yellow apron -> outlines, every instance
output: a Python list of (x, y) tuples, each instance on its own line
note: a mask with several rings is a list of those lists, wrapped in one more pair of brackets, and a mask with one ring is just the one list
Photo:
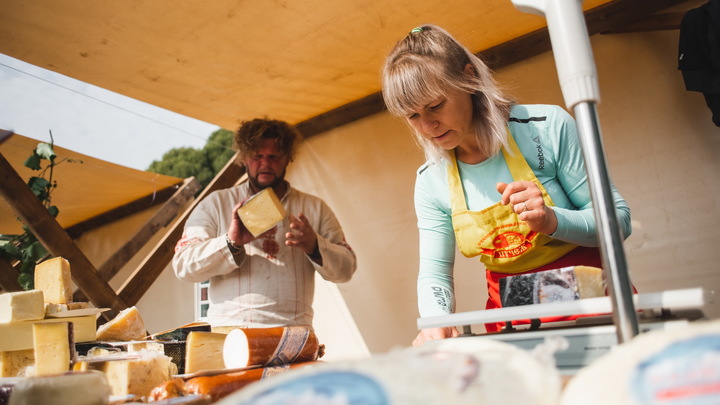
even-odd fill
[[(481, 211), (469, 211), (467, 206), (454, 152), (450, 150), (451, 162), (448, 172), (453, 226), (459, 248), (466, 257), (480, 256), (480, 260), (490, 271), (507, 274), (514, 274), (529, 271), (556, 260), (574, 249), (576, 245), (560, 241), (538, 232), (531, 230), (526, 222), (520, 220), (510, 204), (504, 206), (499, 202)], [(511, 154), (502, 147), (502, 152), (514, 181), (534, 181), (541, 190), (546, 207), (554, 206), (552, 200), (525, 160), (508, 130), (508, 141)]]

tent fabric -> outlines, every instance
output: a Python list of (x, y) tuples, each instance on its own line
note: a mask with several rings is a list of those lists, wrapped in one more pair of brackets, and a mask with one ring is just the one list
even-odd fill
[[(58, 222), (64, 228), (72, 226), (118, 207), (172, 186), (182, 183), (183, 179), (133, 169), (94, 158), (59, 147), (53, 146), (57, 157), (55, 162), (61, 162), (54, 168), (53, 181), (57, 181), (57, 186), (51, 194), (52, 204), (59, 208)], [(24, 181), (40, 173), (24, 166), (25, 161), (40, 142), (46, 142), (32, 139), (18, 134), (14, 134), (0, 144), (0, 152)], [(5, 199), (0, 199), (0, 234), (18, 234), (22, 232), (22, 225)], [(42, 166), (46, 166), (48, 161), (43, 161)]]

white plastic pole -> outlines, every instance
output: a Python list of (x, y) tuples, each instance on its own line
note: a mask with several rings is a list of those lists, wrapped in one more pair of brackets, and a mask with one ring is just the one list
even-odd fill
[(567, 108), (574, 111), (583, 152), (598, 230), (598, 237), (604, 268), (608, 273), (609, 291), (613, 309), (613, 319), (618, 335), (618, 342), (628, 341), (639, 333), (638, 321), (632, 297), (632, 291), (623, 244), (624, 240), (615, 209), (596, 108), (596, 103), (600, 100), (596, 69), (582, 8), (582, 0), (511, 0), (516, 8), (521, 11), (546, 16), (557, 72), (563, 95)]

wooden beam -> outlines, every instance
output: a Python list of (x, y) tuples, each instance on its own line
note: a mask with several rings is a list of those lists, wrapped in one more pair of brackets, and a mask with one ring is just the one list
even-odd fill
[(233, 157), (184, 213), (181, 217), (165, 235), (163, 239), (156, 245), (152, 252), (135, 271), (119, 290), (119, 294), (123, 301), (135, 306), (172, 259), (175, 246), (182, 235), (186, 219), (200, 201), (213, 191), (233, 186), (244, 173), (244, 168), (236, 164), (238, 153)]
[[(176, 190), (174, 194), (140, 229), (132, 236), (126, 244), (119, 249), (102, 264), (98, 267), (98, 271), (103, 280), (110, 281), (130, 259), (136, 255), (147, 243), (152, 238), (163, 228), (167, 227), (178, 215), (181, 208), (187, 204), (201, 188), (200, 183), (193, 177), (184, 180), (181, 186)], [(83, 291), (77, 290), (74, 294), (74, 301), (86, 301)]]
[(62, 256), (70, 262), (72, 278), (76, 285), (89, 297), (91, 302), (99, 308), (111, 308), (102, 314), (106, 319), (110, 319), (127, 307), (123, 301), (101, 277), (88, 259), (78, 248), (69, 236), (50, 214), (40, 201), (31, 191), (4, 156), (0, 152), (0, 194), (9, 204), (16, 214), (53, 256)]
[[(687, 2), (692, 0), (614, 0), (585, 12), (585, 16), (588, 29), (590, 35), (618, 30), (627, 25), (665, 9)], [(384, 110), (385, 108), (380, 91), (363, 98), (296, 124), (303, 134), (308, 137), (325, 132)], [(491, 68), (495, 70), (551, 50), (551, 45), (547, 28), (543, 28), (529, 33), (507, 42), (477, 53)]]
[(8, 292), (17, 291), (21, 291), (22, 289), (17, 280), (19, 274), (17, 270), (13, 267), (9, 261), (5, 259), (0, 259), (0, 286), (4, 292)]
[(66, 232), (74, 239), (79, 238), (83, 233), (100, 227), (145, 210), (151, 207), (165, 202), (177, 191), (177, 187), (183, 183), (179, 183), (160, 190), (113, 209), (74, 225), (66, 228)]
[(682, 20), (686, 13), (686, 11), (681, 12), (676, 12), (651, 15), (644, 18), (625, 25), (602, 33), (603, 34), (610, 34), (629, 33), (655, 31), (668, 30), (679, 30)]

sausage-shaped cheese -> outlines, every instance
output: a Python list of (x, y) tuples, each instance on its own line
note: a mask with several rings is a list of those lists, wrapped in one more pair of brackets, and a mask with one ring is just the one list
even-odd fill
[(290, 327), (254, 328), (234, 329), (226, 336), (223, 348), (223, 360), (226, 368), (239, 368), (272, 366), (299, 362), (314, 361), (321, 357), (324, 346), (320, 345), (314, 332), (310, 328), (299, 326), (289, 326)]

